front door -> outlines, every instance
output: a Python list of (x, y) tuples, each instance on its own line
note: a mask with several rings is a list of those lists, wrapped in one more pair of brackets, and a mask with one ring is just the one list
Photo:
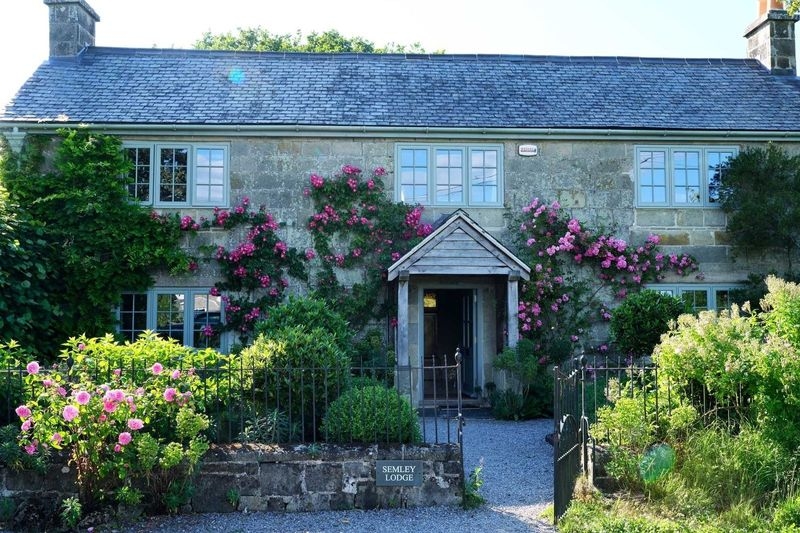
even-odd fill
[(476, 381), (475, 330), (475, 289), (429, 289), (424, 291), (424, 339), (425, 387), (424, 394), (426, 399), (451, 397), (457, 394), (457, 386), (455, 373), (452, 369), (436, 368), (455, 365), (455, 353), (458, 348), (462, 355), (462, 392), (469, 395), (474, 392)]

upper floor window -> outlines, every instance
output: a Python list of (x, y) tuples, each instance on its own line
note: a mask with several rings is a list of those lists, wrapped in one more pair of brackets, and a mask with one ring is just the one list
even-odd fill
[(158, 288), (145, 293), (127, 293), (122, 295), (122, 300), (118, 310), (119, 332), (126, 340), (134, 341), (145, 330), (151, 330), (166, 338), (172, 338), (185, 345), (200, 348), (209, 347), (222, 350), (223, 336), (221, 332), (223, 315), (222, 300), (220, 296), (211, 295), (207, 289), (162, 289)]
[(163, 207), (178, 206), (219, 206), (228, 204), (228, 147), (202, 144), (185, 145), (181, 144), (127, 143), (123, 147), (126, 156), (133, 165), (129, 175), (128, 189), (131, 196), (143, 202)]
[(637, 205), (674, 207), (685, 206), (718, 206), (719, 196), (719, 189), (728, 160), (737, 155), (738, 147), (682, 147), (640, 146), (636, 148), (637, 174)]
[(497, 206), (502, 204), (503, 186), (502, 145), (432, 145), (402, 144), (397, 146), (396, 160), (397, 178), (397, 196), (399, 200), (410, 204), (441, 205)]

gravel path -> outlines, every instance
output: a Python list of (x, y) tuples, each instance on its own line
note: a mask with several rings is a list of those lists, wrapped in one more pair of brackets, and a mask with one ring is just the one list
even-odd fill
[(386, 532), (441, 533), (471, 531), (553, 533), (553, 528), (543, 523), (538, 517), (544, 508), (552, 503), (552, 448), (543, 439), (552, 429), (552, 419), (521, 422), (508, 422), (489, 419), (468, 418), (464, 431), (465, 470), (468, 474), (483, 459), (484, 484), (480, 491), (488, 503), (479, 509), (465, 511), (458, 507), (444, 507), (359, 511), (340, 511), (301, 513), (253, 513), (203, 514), (153, 518), (128, 529), (124, 533), (167, 533), (196, 532), (255, 533), (279, 532), (283, 533)]

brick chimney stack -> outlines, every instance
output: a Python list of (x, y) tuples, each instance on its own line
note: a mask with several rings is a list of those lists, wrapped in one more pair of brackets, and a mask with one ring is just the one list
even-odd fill
[(784, 9), (782, 0), (758, 0), (758, 18), (746, 29), (747, 49), (748, 57), (757, 59), (775, 75), (796, 76), (795, 36), (795, 23), (798, 17), (790, 16)]
[(49, 24), (50, 58), (69, 57), (75, 57), (85, 46), (95, 46), (95, 23), (100, 21), (99, 16), (85, 0), (44, 0), (44, 4), (49, 6)]

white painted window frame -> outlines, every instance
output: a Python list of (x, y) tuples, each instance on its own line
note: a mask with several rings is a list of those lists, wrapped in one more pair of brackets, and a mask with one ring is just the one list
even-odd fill
[(655, 284), (644, 287), (647, 289), (671, 295), (680, 299), (685, 292), (700, 291), (706, 291), (708, 306), (707, 310), (721, 310), (717, 301), (717, 291), (727, 291), (741, 289), (742, 285), (732, 284)]
[[(395, 149), (395, 197), (398, 201), (402, 199), (402, 177), (401, 154), (403, 150), (410, 149), (425, 150), (427, 154), (427, 189), (428, 201), (422, 205), (434, 207), (465, 207), (473, 208), (492, 207), (502, 207), (504, 198), (504, 148), (503, 144), (483, 143), (397, 143)], [(436, 202), (436, 149), (453, 150), (459, 150), (462, 154), (463, 189), (463, 202)], [(492, 150), (497, 152), (497, 202), (474, 202), (471, 197), (472, 191), (472, 174), (471, 157), (474, 150)]]
[[(723, 152), (728, 151), (732, 152), (734, 158), (739, 152), (741, 147), (730, 145), (636, 145), (635, 150), (635, 162), (634, 160), (636, 206), (640, 208), (662, 208), (666, 207), (681, 208), (719, 208), (719, 202), (711, 202), (709, 196), (707, 171), (708, 167), (708, 154), (714, 152)], [(674, 173), (673, 154), (685, 151), (694, 151), (700, 153), (700, 182), (701, 196), (700, 201), (680, 203), (674, 201)], [(650, 151), (665, 153), (666, 193), (666, 202), (644, 202), (641, 197), (640, 153)]]
[[(150, 148), (150, 200), (140, 203), (159, 208), (211, 207), (229, 207), (230, 201), (230, 146), (226, 143), (197, 143), (175, 142), (155, 142), (127, 141), (122, 144), (123, 149), (130, 148)], [(188, 149), (187, 174), (187, 200), (183, 202), (159, 201), (160, 173), (160, 149), (184, 148)], [(219, 202), (202, 202), (197, 199), (197, 149), (219, 149), (223, 151), (223, 200)]]

